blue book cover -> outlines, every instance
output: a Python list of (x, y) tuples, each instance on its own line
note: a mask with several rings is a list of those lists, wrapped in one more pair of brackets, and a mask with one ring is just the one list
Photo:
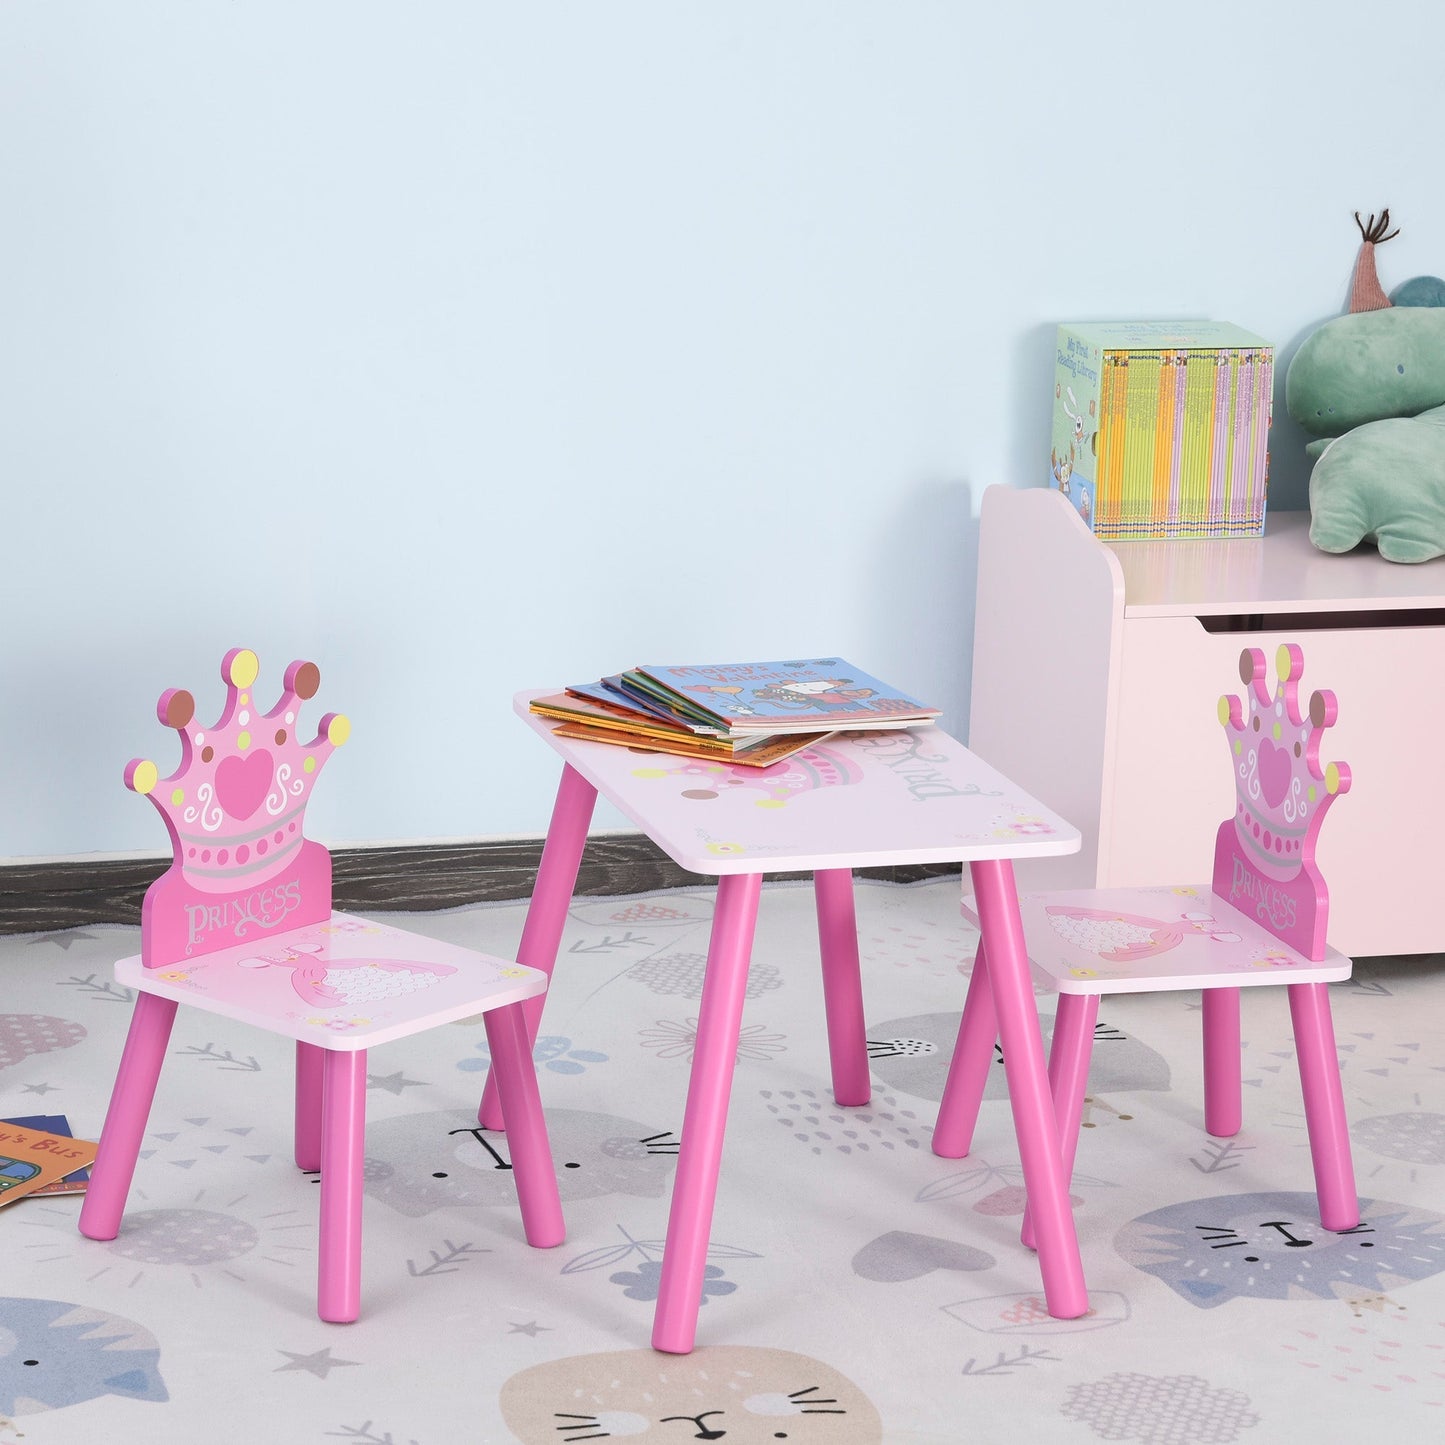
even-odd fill
[(893, 728), (930, 724), (940, 712), (843, 660), (828, 658), (729, 664), (687, 665), (646, 665), (634, 671), (687, 712), (699, 711), (731, 731), (763, 730)]

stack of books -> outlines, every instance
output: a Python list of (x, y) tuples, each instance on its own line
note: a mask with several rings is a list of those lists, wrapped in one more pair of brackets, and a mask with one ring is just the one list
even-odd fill
[(1265, 340), (1229, 323), (1168, 321), (1062, 325), (1058, 333), (1051, 470), (1053, 485), (1066, 494), (1100, 540), (1256, 536), (1263, 532), (1273, 385), (1273, 349)]
[(920, 727), (932, 724), (941, 710), (921, 703), (838, 658), (736, 664), (644, 666), (532, 700), (530, 710), (560, 723), (554, 731), (560, 736), (759, 767), (775, 764), (836, 732)]

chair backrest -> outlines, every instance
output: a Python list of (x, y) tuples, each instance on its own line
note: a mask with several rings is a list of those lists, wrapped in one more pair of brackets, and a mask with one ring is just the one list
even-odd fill
[(186, 690), (168, 689), (156, 705), (160, 721), (180, 734), (182, 753), (178, 770), (162, 779), (154, 762), (135, 758), (125, 769), (126, 786), (149, 797), (165, 821), (173, 847), (172, 866), (147, 890), (142, 913), (142, 962), (153, 969), (267, 937), (274, 933), (325, 920), (331, 913), (331, 858), (325, 847), (304, 837), (304, 816), (313, 786), (330, 754), (350, 736), (345, 716), (325, 714), (313, 741), (300, 741), (299, 703), (316, 695), (321, 675), (313, 662), (295, 661), (286, 670), (281, 698), (269, 712), (260, 712), (252, 693), (260, 662), (249, 649), (232, 649), (223, 659), (220, 671), (229, 691), (220, 719), (210, 728), (196, 726), (194, 697)]
[(1273, 694), (1269, 688), (1263, 650), (1247, 647), (1240, 655), (1240, 676), (1246, 687), (1244, 700), (1229, 694), (1219, 698), (1219, 717), (1230, 745), (1236, 792), (1234, 815), (1220, 826), (1216, 840), (1213, 891), (1311, 960), (1324, 958), (1329, 894), (1313, 856), (1320, 826), (1334, 799), (1351, 787), (1351, 772), (1345, 763), (1319, 764), (1322, 733), (1336, 721), (1337, 703), (1332, 691), (1314, 691), (1306, 713), (1299, 711), (1298, 690), (1304, 665), (1301, 647), (1284, 643), (1276, 653), (1277, 684)]

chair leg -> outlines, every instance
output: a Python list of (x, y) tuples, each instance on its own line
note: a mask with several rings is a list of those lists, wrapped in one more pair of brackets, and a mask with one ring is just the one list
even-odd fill
[(525, 1235), (530, 1245), (540, 1248), (554, 1247), (565, 1240), (565, 1228), (555, 1169), (548, 1139), (523, 1008), (518, 1003), (486, 1012), (484, 1024), (508, 1140)]
[(323, 1075), (319, 1244), (318, 1253), (318, 1314), (323, 1321), (350, 1324), (359, 1315), (365, 1115), (366, 1051), (324, 1050)]
[(325, 1049), (297, 1040), (295, 1054), (295, 1092), (294, 1155), (297, 1168), (306, 1171), (318, 1171), (321, 1166), (322, 1145), (322, 1098)]
[[(1048, 1074), (1059, 1130), (1062, 1161), (1066, 1187), (1072, 1175), (1081, 1128), (1083, 1107), (1099, 1005), (1099, 995), (1060, 994), (1058, 1001), (1049, 1059)], [(1026, 1207), (1021, 1230), (1021, 1242), (1032, 1249), (1035, 1244), (1031, 1215)]]
[(683, 1355), (692, 1351), (702, 1296), (709, 1237), (761, 884), (761, 873), (725, 875), (719, 880), (717, 902), (704, 978), (695, 1055), (691, 1071), (652, 1334), (654, 1349)]
[(1290, 984), (1288, 992), (1322, 1225), (1333, 1232), (1352, 1229), (1359, 1223), (1360, 1215), (1327, 984)]
[(79, 1218), (80, 1233), (94, 1240), (111, 1240), (117, 1236), (178, 1004), (153, 994), (139, 993)]
[(852, 876), (850, 869), (827, 869), (815, 871), (814, 882), (826, 1015), (835, 1103), (844, 1106), (867, 1105), (871, 1092)]
[(1239, 988), (1206, 988), (1202, 994), (1203, 1024), (1203, 1064), (1206, 1131), (1212, 1136), (1226, 1138), (1236, 1136), (1242, 1125), (1240, 993)]
[[(596, 799), (597, 790), (569, 764), (564, 766), (517, 955), (518, 961), (548, 974), (552, 973), (565, 924)], [(489, 1070), (477, 1114), (482, 1127), (500, 1132), (505, 1127), (494, 1078)], [(529, 1046), (536, 1042), (546, 994), (528, 999), (523, 1005), (527, 1022)]]
[(940, 1157), (961, 1158), (968, 1154), (993, 1058), (997, 1032), (997, 1022), (991, 993), (984, 944), (979, 940), (955, 1047), (940, 1104), (932, 1141), (932, 1151)]

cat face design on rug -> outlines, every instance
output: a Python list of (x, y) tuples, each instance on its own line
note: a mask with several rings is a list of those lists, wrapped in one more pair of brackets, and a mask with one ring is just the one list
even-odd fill
[[(505, 1134), (480, 1130), (474, 1112), (441, 1111), (381, 1119), (368, 1126), (364, 1172), (366, 1191), (403, 1214), (415, 1217), (452, 1205), (515, 1206), (516, 1196)], [(678, 1140), (669, 1130), (604, 1113), (548, 1108), (546, 1123), (563, 1201), (615, 1194), (658, 1199), (666, 1193), (669, 1174), (676, 1160)]]
[[(940, 1101), (955, 1045), (962, 1012), (910, 1016), (867, 1025), (870, 1067), (874, 1076), (891, 1088), (935, 1102)], [(1090, 1063), (1089, 1086), (1091, 1094), (1144, 1091), (1167, 1091), (1172, 1087), (1169, 1065), (1161, 1055), (1137, 1039), (1101, 1020), (1095, 1029), (1095, 1045)], [(1000, 1099), (1008, 1097), (1002, 1064), (990, 1070), (983, 1098)], [(1051, 1038), (1054, 1017), (1041, 1016), (1046, 1049)]]
[(1124, 1225), (1114, 1243), (1123, 1260), (1155, 1276), (1199, 1308), (1213, 1308), (1234, 1299), (1354, 1299), (1380, 1295), (1445, 1271), (1445, 1215), (1384, 1200), (1361, 1199), (1361, 1222), (1355, 1229), (1336, 1234), (1319, 1225), (1317, 1199), (1312, 1192), (1231, 1195), (1186, 1201), (1155, 1210)]
[(696, 1440), (725, 1440), (728, 1445), (774, 1445), (882, 1445), (881, 1417), (858, 1387), (832, 1367), (806, 1355), (768, 1348), (720, 1346), (699, 1349), (684, 1357), (639, 1349), (563, 1358), (525, 1369), (503, 1384), (499, 1402), (506, 1423), (523, 1445), (574, 1439), (639, 1441), (643, 1445), (683, 1445)]
[(139, 1400), (162, 1402), (169, 1398), (158, 1369), (159, 1346), (150, 1331), (124, 1317), (62, 1301), (0, 1296), (0, 1413), (18, 1416), (56, 1409), (112, 1394)]

